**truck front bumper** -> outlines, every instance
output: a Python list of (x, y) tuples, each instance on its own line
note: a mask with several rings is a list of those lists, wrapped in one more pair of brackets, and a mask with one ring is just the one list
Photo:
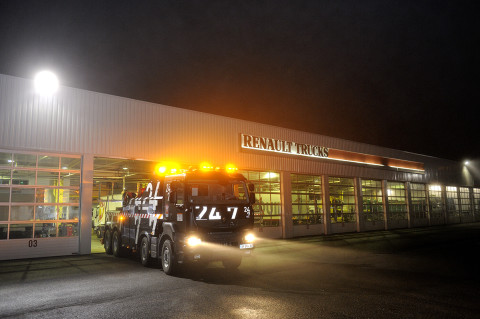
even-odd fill
[(181, 262), (195, 262), (197, 261), (206, 262), (224, 260), (231, 257), (246, 256), (251, 256), (254, 248), (254, 244), (250, 243), (246, 243), (235, 246), (230, 246), (214, 243), (203, 243), (194, 247), (184, 246), (177, 259)]

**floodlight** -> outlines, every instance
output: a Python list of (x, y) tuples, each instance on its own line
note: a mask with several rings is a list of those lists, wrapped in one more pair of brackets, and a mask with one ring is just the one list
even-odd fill
[(38, 73), (37, 74), (34, 80), (36, 92), (42, 95), (52, 95), (58, 90), (59, 84), (57, 76), (52, 72), (50, 71), (42, 71)]

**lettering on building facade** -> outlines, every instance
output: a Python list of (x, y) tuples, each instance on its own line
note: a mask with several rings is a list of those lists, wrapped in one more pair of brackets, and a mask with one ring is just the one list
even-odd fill
[(294, 155), (314, 157), (321, 158), (328, 158), (329, 152), (329, 148), (322, 146), (299, 143), (288, 141), (245, 134), (241, 134), (241, 148), (287, 154)]

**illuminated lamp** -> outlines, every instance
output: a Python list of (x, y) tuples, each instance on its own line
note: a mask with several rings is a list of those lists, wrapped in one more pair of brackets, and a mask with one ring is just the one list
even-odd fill
[(202, 162), (200, 165), (200, 170), (204, 171), (208, 171), (213, 170), (214, 167), (209, 163), (207, 162)]
[(232, 173), (237, 171), (238, 169), (235, 165), (231, 164), (227, 164), (225, 168), (228, 173)]
[(161, 164), (157, 164), (155, 167), (154, 172), (155, 176), (156, 174), (160, 174), (161, 175), (166, 173), (167, 169), (167, 167)]
[(59, 85), (59, 83), (58, 79), (56, 75), (50, 71), (41, 71), (35, 76), (34, 81), (36, 92), (42, 95), (46, 95), (46, 96), (54, 94), (58, 89)]
[(255, 240), (256, 239), (254, 234), (253, 233), (249, 233), (244, 237), (246, 242), (249, 243), (253, 243)]
[(181, 169), (179, 164), (172, 162), (163, 162), (156, 165), (154, 170), (154, 174), (159, 175), (171, 174), (175, 174), (178, 173)]
[(264, 176), (263, 178), (268, 179), (274, 179), (278, 177), (278, 174), (273, 172), (267, 172)]
[(192, 237), (188, 237), (186, 241), (188, 245), (188, 246), (192, 246), (193, 247), (198, 245), (202, 243), (201, 239), (195, 236), (190, 236)]

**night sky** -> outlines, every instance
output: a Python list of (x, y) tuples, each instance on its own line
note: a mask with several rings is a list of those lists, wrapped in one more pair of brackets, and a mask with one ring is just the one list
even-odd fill
[(63, 85), (284, 127), (455, 160), (480, 159), (478, 102), (479, 98), (479, 16), (479, 1), (337, 1), (207, 1), (43, 1), (0, 0), (0, 73), (32, 79), (37, 70), (48, 68), (56, 73)]

